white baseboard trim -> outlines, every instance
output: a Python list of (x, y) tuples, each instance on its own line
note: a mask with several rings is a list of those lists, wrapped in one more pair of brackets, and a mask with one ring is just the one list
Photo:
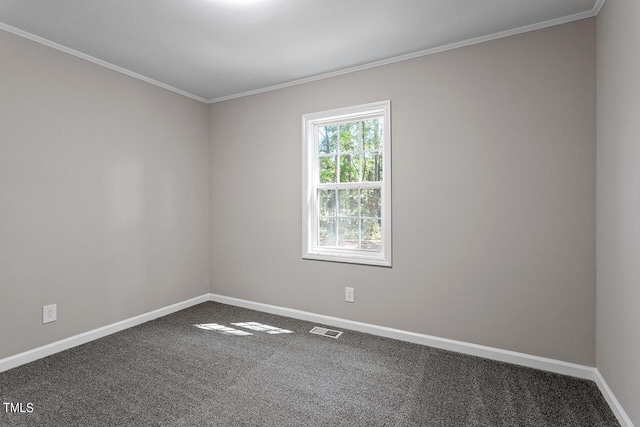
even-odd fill
[(19, 366), (80, 345), (129, 328), (184, 309), (209, 300), (209, 294), (205, 294), (191, 299), (158, 309), (127, 319), (67, 338), (52, 343), (47, 345), (12, 356), (0, 359), (0, 373)]
[(283, 307), (214, 294), (206, 294), (89, 331), (31, 350), (12, 356), (0, 359), (0, 373), (19, 366), (80, 345), (207, 301), (212, 301), (288, 317), (395, 339), (503, 362), (594, 381), (603, 395), (622, 427), (634, 427), (634, 425), (613, 393), (597, 368), (496, 348), (422, 334), (319, 314)]
[(612, 410), (614, 414), (620, 423), (622, 427), (634, 427), (634, 425), (629, 417), (624, 410), (622, 406), (615, 396), (612, 391), (609, 387), (601, 374), (597, 368), (595, 368), (595, 376), (594, 380), (602, 394)]
[(352, 330), (451, 351), (517, 365), (594, 381), (620, 423), (622, 427), (635, 427), (598, 370), (593, 367), (496, 348), (401, 330), (303, 311), (214, 294), (209, 294), (209, 300), (230, 305), (241, 307), (330, 326)]
[(595, 368), (548, 358), (470, 343), (416, 333), (355, 321), (317, 314), (300, 310), (260, 303), (214, 294), (210, 294), (210, 300), (226, 304), (322, 324), (400, 340), (465, 354), (556, 373), (589, 380), (595, 380)]

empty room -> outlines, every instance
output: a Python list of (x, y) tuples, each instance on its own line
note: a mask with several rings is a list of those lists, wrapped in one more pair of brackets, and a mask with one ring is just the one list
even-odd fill
[(0, 426), (640, 426), (640, 86), (640, 1), (615, 0), (0, 0)]

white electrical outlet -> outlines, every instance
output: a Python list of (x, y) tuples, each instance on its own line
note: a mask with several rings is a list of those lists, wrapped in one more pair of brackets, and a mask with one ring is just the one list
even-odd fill
[(51, 305), (43, 306), (43, 324), (49, 323), (57, 320), (57, 307), (56, 303)]
[(354, 301), (354, 296), (355, 292), (353, 287), (345, 287), (345, 301), (353, 303)]

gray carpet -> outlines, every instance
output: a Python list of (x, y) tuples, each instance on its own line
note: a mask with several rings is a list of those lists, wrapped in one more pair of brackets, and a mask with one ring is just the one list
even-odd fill
[[(211, 302), (207, 302), (179, 312), (14, 369), (0, 374), (0, 399), (4, 402), (33, 402), (33, 413), (5, 413), (5, 406), (0, 406), (0, 426), (544, 426), (619, 426), (596, 385), (592, 382), (350, 331), (335, 339), (309, 334), (311, 323)], [(231, 325), (238, 322), (255, 322), (288, 330), (293, 333), (272, 334)], [(253, 335), (237, 335), (219, 330), (197, 328), (195, 324), (215, 324)]]

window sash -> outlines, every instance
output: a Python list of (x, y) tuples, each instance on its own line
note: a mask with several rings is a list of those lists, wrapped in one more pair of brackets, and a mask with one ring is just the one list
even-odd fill
[[(340, 245), (340, 235), (339, 220), (350, 220), (357, 221), (358, 235), (358, 245), (357, 250), (372, 252), (380, 252), (382, 249), (382, 236), (380, 240), (380, 249), (364, 248), (363, 243), (367, 242), (363, 234), (364, 221), (379, 221), (382, 225), (383, 216), (384, 212), (383, 208), (384, 202), (384, 190), (380, 183), (372, 183), (372, 185), (361, 186), (359, 185), (321, 186), (317, 186), (315, 190), (314, 199), (315, 218), (313, 231), (314, 247), (319, 250), (328, 248), (343, 249), (346, 247)], [(380, 189), (380, 216), (364, 215), (362, 204), (362, 189)], [(358, 190), (357, 211), (357, 215), (340, 215), (340, 203), (339, 190)], [(320, 226), (321, 220), (335, 220), (334, 229), (334, 233), (336, 240), (335, 245), (321, 245)], [(333, 215), (321, 215), (320, 212), (321, 205), (320, 200), (320, 191), (335, 191), (333, 213)]]

